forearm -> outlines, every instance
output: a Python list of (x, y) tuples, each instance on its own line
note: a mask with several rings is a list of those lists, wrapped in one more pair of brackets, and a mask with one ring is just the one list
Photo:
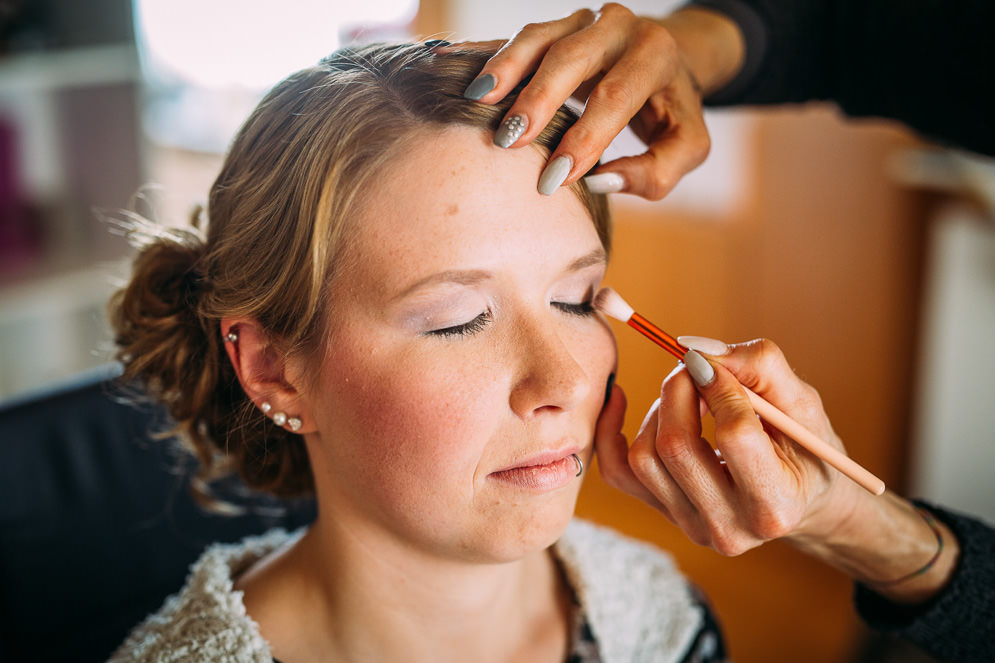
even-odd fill
[[(960, 553), (960, 545), (954, 533), (939, 520), (933, 520), (932, 527), (910, 502), (889, 492), (879, 497), (869, 497), (856, 500), (851, 514), (827, 536), (806, 536), (792, 540), (798, 548), (840, 570), (888, 600), (900, 604), (918, 604), (926, 602), (942, 591), (954, 573)], [(940, 533), (942, 544), (938, 543), (936, 531)], [(928, 565), (923, 573), (916, 572)]]
[(741, 71), (745, 58), (745, 41), (739, 25), (723, 13), (693, 6), (681, 9), (663, 19), (656, 20), (667, 29), (676, 41), (682, 57), (705, 96), (723, 87)]
[(989, 35), (995, 15), (995, 4), (988, 0), (957, 0), (953, 2), (907, 2), (903, 0), (803, 0), (692, 0), (689, 8), (706, 7), (731, 17), (744, 36), (746, 57), (741, 71), (726, 85), (711, 91), (705, 101), (709, 105), (773, 104), (828, 100), (837, 103), (848, 116), (882, 116), (898, 120), (929, 137), (987, 155), (995, 155), (995, 130), (991, 118), (988, 87), (980, 82), (993, 55)]

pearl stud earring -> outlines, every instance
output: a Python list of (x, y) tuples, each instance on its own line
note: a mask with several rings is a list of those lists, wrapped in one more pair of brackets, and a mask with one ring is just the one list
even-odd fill
[(239, 337), (237, 332), (231, 331), (225, 335), (225, 339), (229, 342), (233, 343), (237, 342)]

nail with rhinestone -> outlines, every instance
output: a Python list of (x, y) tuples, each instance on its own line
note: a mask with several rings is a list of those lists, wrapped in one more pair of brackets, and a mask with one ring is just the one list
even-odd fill
[(504, 148), (508, 148), (518, 140), (527, 128), (528, 124), (528, 120), (526, 116), (516, 114), (505, 119), (495, 134), (493, 141), (495, 145)]
[(281, 427), (287, 423), (287, 416), (284, 412), (276, 411), (272, 416), (273, 423)]
[(296, 417), (291, 417), (287, 419), (287, 424), (292, 431), (295, 432), (299, 431), (302, 426), (302, 422), (300, 418)]

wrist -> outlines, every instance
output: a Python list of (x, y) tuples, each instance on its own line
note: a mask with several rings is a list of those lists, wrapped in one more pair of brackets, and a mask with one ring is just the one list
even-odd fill
[(809, 534), (792, 540), (796, 547), (838, 569), (891, 602), (909, 604), (922, 603), (939, 593), (953, 574), (959, 554), (959, 543), (951, 530), (939, 520), (924, 517), (914, 505), (891, 492), (878, 497), (868, 497), (857, 502), (853, 511), (834, 528), (821, 535)]
[(745, 60), (745, 40), (738, 25), (722, 13), (696, 7), (685, 7), (662, 19), (657, 20), (673, 37), (680, 51), (682, 59), (705, 96), (721, 88), (739, 73)]

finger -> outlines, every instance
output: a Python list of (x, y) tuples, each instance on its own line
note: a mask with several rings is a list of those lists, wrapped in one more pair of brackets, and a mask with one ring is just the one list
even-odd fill
[[(617, 20), (610, 17), (567, 36), (550, 45), (527, 85), (520, 92), (505, 116), (506, 122), (513, 121), (520, 129), (495, 142), (502, 147), (528, 144), (539, 134), (566, 101), (588, 87), (590, 79), (601, 78), (602, 71), (612, 71), (617, 65), (617, 60), (627, 47), (624, 28), (617, 26)], [(617, 75), (617, 87), (626, 92), (633, 82)], [(635, 111), (633, 107), (622, 119), (622, 127)], [(593, 90), (604, 84), (603, 79)], [(583, 170), (594, 164), (592, 160)]]
[(505, 96), (528, 75), (534, 72), (551, 46), (560, 40), (590, 24), (594, 19), (594, 13), (586, 9), (582, 9), (564, 18), (552, 21), (526, 25), (493, 56), (484, 66), (464, 94), (466, 98), (486, 103), (495, 103)]
[(817, 435), (839, 447), (841, 446), (824, 409), (821, 398), (816, 390), (799, 378), (778, 346), (768, 339), (758, 339), (745, 343), (729, 345), (726, 352), (713, 358), (734, 374), (738, 381), (783, 411)]
[(612, 141), (640, 112), (649, 99), (661, 90), (671, 86), (678, 70), (676, 47), (669, 33), (654, 24), (643, 29), (625, 45), (625, 51), (590, 92), (584, 112), (577, 122), (568, 130), (551, 156), (570, 155), (575, 166), (563, 184), (570, 184), (592, 168)]
[(701, 532), (699, 515), (697, 510), (671, 475), (663, 462), (657, 454), (655, 442), (658, 428), (660, 400), (658, 400), (650, 410), (640, 430), (628, 451), (627, 462), (639, 483), (647, 489), (663, 505), (671, 520), (676, 524), (697, 542), (701, 543), (700, 536)]
[(608, 401), (596, 425), (594, 446), (601, 475), (609, 485), (646, 503), (670, 517), (663, 505), (641, 484), (632, 472), (627, 460), (628, 443), (621, 431), (627, 403), (623, 390), (617, 385), (613, 385)]
[[(651, 200), (659, 200), (666, 196), (679, 182), (682, 177), (700, 165), (709, 154), (711, 143), (699, 101), (691, 95), (696, 94), (689, 84), (682, 84), (682, 90), (669, 108), (646, 109), (632, 122), (644, 124), (635, 131), (647, 140), (648, 150), (642, 154), (620, 158), (599, 167), (597, 173), (616, 172), (627, 183), (624, 191)], [(650, 128), (651, 122), (659, 125), (654, 129)], [(657, 116), (661, 113), (667, 114), (661, 119)], [(658, 105), (664, 102), (653, 100)]]
[(704, 520), (715, 529), (735, 522), (734, 504), (735, 494), (728, 475), (714, 449), (701, 436), (700, 400), (692, 380), (684, 369), (671, 374), (662, 386), (656, 437), (656, 452), (670, 474)]
[(685, 357), (685, 362), (699, 392), (707, 403), (715, 422), (715, 441), (737, 486), (746, 494), (767, 494), (776, 484), (784, 471), (775, 447), (755, 413), (741, 385), (732, 373), (719, 364), (710, 363), (695, 351), (689, 351)]

